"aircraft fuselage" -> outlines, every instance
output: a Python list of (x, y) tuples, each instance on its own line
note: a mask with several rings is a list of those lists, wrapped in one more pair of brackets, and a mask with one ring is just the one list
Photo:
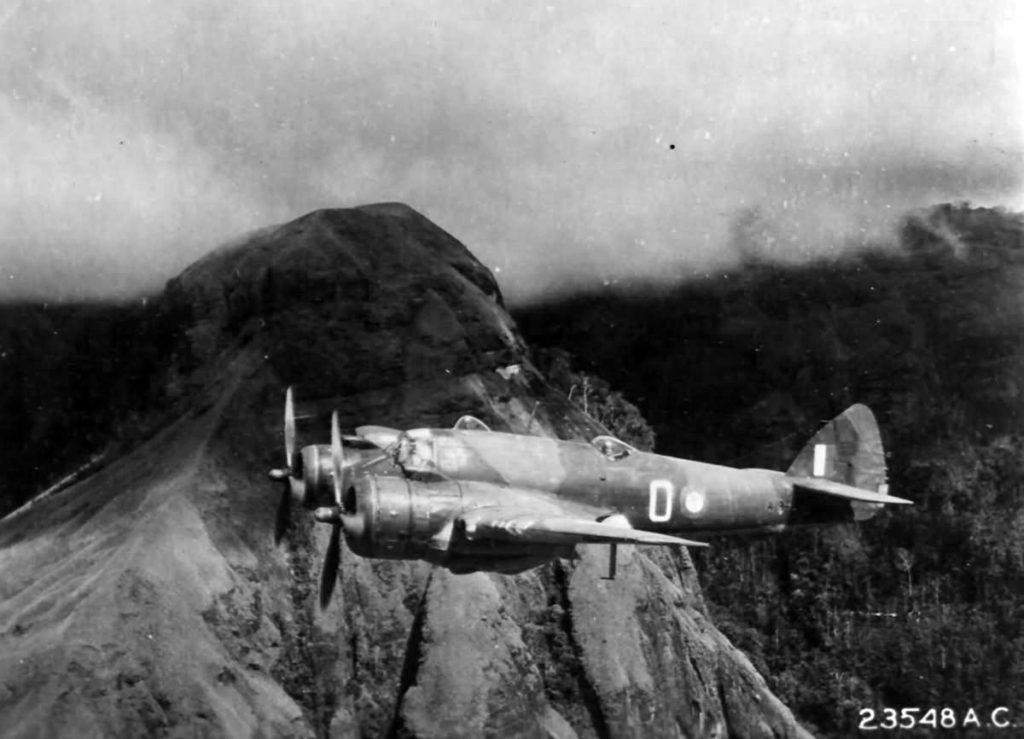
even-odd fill
[(660, 532), (713, 533), (719, 530), (779, 531), (788, 523), (795, 492), (782, 473), (757, 469), (739, 469), (631, 450), (623, 458), (610, 458), (590, 444), (487, 431), (421, 429), (408, 432), (424, 473), (434, 472), (449, 479), (545, 492), (603, 514), (622, 514), (634, 528)]

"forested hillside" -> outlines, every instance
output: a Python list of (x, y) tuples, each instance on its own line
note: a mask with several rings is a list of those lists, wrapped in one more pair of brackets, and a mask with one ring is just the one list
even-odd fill
[(91, 459), (98, 462), (124, 444), (134, 443), (154, 427), (152, 411), (167, 407), (180, 390), (168, 373), (175, 348), (179, 347), (183, 316), (172, 314), (160, 298), (126, 304), (0, 304), (0, 452), (0, 516)]
[(938, 207), (905, 219), (898, 248), (870, 248), (854, 256), (793, 267), (751, 260), (733, 272), (686, 281), (669, 290), (593, 293), (519, 311), (515, 317), (531, 345), (557, 347), (573, 354), (579, 369), (601, 375), (637, 405), (656, 431), (658, 452), (729, 464), (784, 469), (818, 425), (856, 401), (876, 411), (888, 451), (891, 491), (917, 503), (853, 527), (797, 531), (776, 538), (719, 540), (695, 558), (718, 624), (748, 653), (782, 699), (822, 733), (843, 735), (857, 727), (861, 706), (992, 708), (1005, 705), (1024, 720), (1024, 426), (1024, 220), (1020, 215), (963, 205)]

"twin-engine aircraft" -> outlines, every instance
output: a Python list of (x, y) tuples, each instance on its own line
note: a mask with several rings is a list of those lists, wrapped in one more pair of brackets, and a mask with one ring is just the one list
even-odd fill
[(617, 544), (708, 546), (690, 538), (737, 532), (778, 532), (791, 526), (865, 520), (886, 504), (911, 504), (887, 493), (885, 456), (875, 417), (865, 405), (854, 405), (825, 425), (804, 448), (787, 471), (733, 468), (643, 452), (612, 436), (599, 436), (587, 443), (491, 431), (482, 421), (465, 415), (451, 429), (425, 428), (403, 431), (376, 426), (358, 427), (354, 436), (341, 436), (336, 412), (332, 417), (331, 445), (307, 445), (296, 455), (296, 424), (291, 388), (286, 393), (284, 426), (286, 466), (268, 474), (285, 485), (277, 516), (275, 538), (278, 543), (286, 533), (292, 500), (313, 511), (317, 521), (333, 526), (321, 579), (320, 602), (325, 609), (331, 597), (339, 568), (341, 533), (354, 553), (371, 558), (427, 560), (461, 574), (481, 570), (515, 574), (560, 557), (574, 557), (576, 543), (610, 543), (608, 578), (615, 577)]

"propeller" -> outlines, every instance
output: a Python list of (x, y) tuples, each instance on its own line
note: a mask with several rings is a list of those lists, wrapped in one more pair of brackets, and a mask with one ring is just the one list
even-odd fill
[[(341, 536), (345, 529), (344, 517), (342, 513), (342, 493), (348, 480), (344, 448), (339, 428), (338, 415), (335, 410), (331, 420), (331, 459), (334, 506), (317, 508), (313, 515), (318, 522), (331, 524), (332, 529), (320, 581), (320, 605), (323, 610), (328, 606), (337, 582), (341, 558)], [(283, 468), (269, 470), (269, 475), (273, 480), (283, 482), (284, 486), (277, 511), (275, 523), (275, 543), (279, 544), (287, 533), (291, 515), (291, 501), (296, 486), (303, 483), (304, 471), (300, 456), (296, 455), (296, 420), (292, 390), (290, 386), (286, 391), (284, 421), (285, 464)]]
[(285, 468), (271, 470), (269, 474), (272, 479), (282, 481), (284, 484), (275, 519), (275, 544), (279, 544), (286, 534), (290, 522), (291, 512), (292, 485), (296, 478), (295, 450), (296, 432), (292, 389), (290, 386), (286, 392), (284, 420)]
[(343, 527), (343, 521), (341, 516), (345, 469), (344, 450), (339, 429), (337, 411), (332, 414), (331, 429), (331, 455), (333, 476), (333, 489), (335, 501), (335, 507), (332, 511), (318, 512), (317, 520), (331, 523), (332, 529), (321, 575), (320, 590), (320, 607), (325, 610), (330, 601), (337, 581), (341, 555), (341, 535)]

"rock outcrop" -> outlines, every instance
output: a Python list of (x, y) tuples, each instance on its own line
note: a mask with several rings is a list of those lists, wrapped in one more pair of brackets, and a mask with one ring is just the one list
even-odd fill
[(178, 414), (173, 422), (94, 475), (0, 521), (0, 734), (6, 737), (62, 736), (471, 737), (794, 737), (806, 735), (748, 662), (715, 628), (703, 607), (693, 566), (685, 552), (623, 551), (617, 580), (603, 581), (606, 551), (580, 546), (580, 557), (513, 576), (450, 573), (419, 562), (369, 561), (344, 552), (339, 588), (330, 609), (319, 611), (314, 593), (328, 533), (297, 511), (288, 545), (272, 545), (277, 490), (264, 475), (281, 460), (280, 411), (284, 386), (294, 384), (299, 402), (301, 442), (323, 441), (332, 408), (348, 427), (367, 422), (401, 427), (449, 424), (467, 412), (478, 415), (497, 429), (580, 438), (596, 434), (596, 424), (548, 387), (532, 365), (491, 274), (458, 241), (406, 206), (390, 204), (314, 213), (210, 254), (170, 283), (163, 298), (183, 322), (174, 355), (161, 381)]

